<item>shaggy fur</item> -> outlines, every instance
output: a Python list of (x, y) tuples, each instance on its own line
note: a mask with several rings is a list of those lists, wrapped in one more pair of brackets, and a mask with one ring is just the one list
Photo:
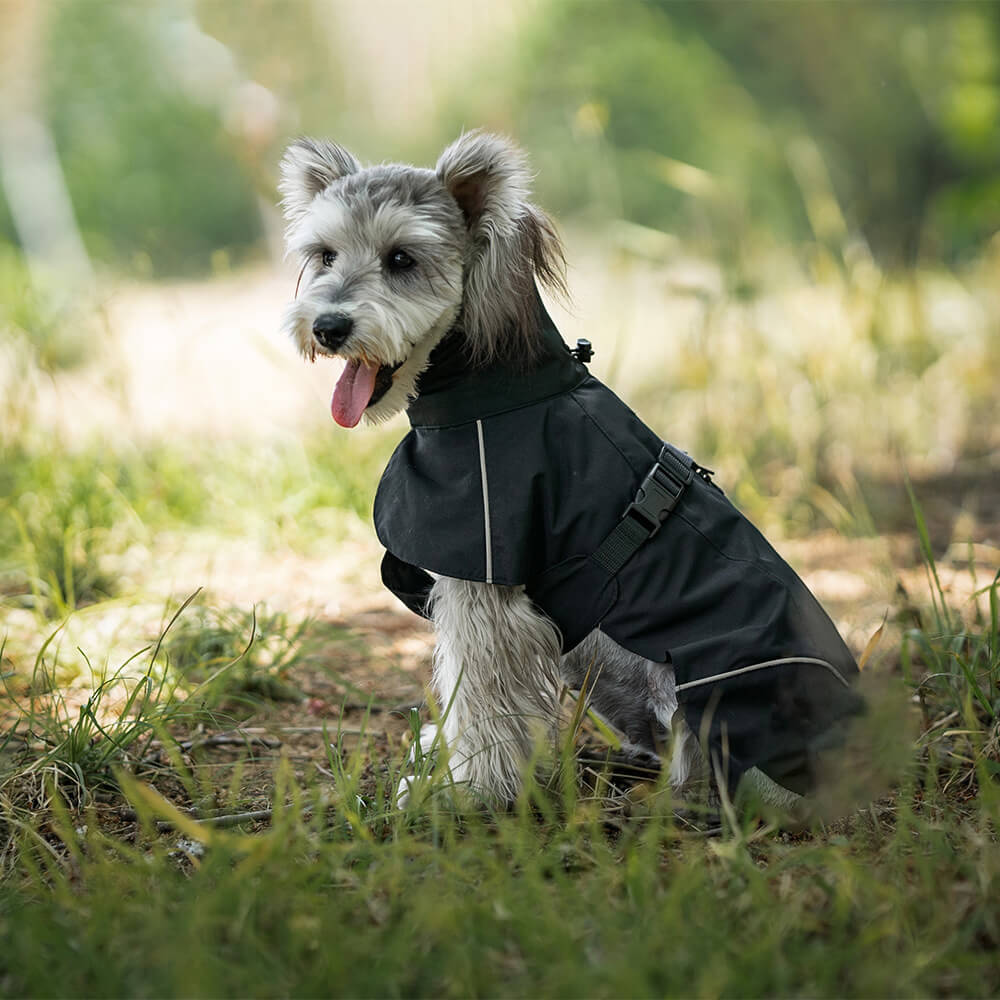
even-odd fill
[[(564, 290), (562, 250), (551, 223), (529, 200), (529, 174), (523, 154), (502, 137), (469, 132), (444, 151), (434, 171), (401, 165), (361, 166), (353, 155), (331, 143), (302, 138), (291, 145), (281, 162), (288, 251), (302, 262), (301, 292), (287, 309), (284, 326), (307, 359), (325, 354), (380, 367), (380, 379), (390, 387), (364, 410), (364, 418), (375, 423), (402, 411), (419, 390), (417, 380), (436, 344), (452, 330), (464, 337), (470, 365), (497, 356), (529, 366), (537, 348), (536, 279), (554, 290)], [(426, 728), (421, 741), (426, 751), (444, 739), (454, 777), (480, 795), (499, 803), (513, 801), (537, 740), (552, 736), (558, 724), (560, 685), (586, 691), (597, 711), (625, 736), (626, 747), (640, 757), (656, 759), (669, 748), (675, 730), (671, 781), (680, 787), (699, 766), (698, 742), (679, 720), (672, 669), (635, 656), (598, 631), (563, 658), (558, 631), (520, 589), (438, 577), (429, 606), (437, 636), (432, 683), (442, 715), (440, 732)], [(350, 321), (350, 334), (333, 350), (323, 345), (316, 333), (331, 316)], [(392, 269), (401, 251), (410, 262), (404, 270)]]
[(535, 610), (523, 589), (441, 578), (432, 589), (430, 610), (438, 638), (433, 659), (432, 688), (445, 713), (440, 734), (449, 748), (452, 777), (501, 801), (512, 801), (517, 793), (524, 763), (542, 739), (553, 736), (559, 715), (560, 676), (558, 667), (561, 642), (557, 629)]
[[(463, 330), (472, 363), (500, 355), (517, 358), (529, 365), (536, 351), (535, 277), (556, 291), (564, 291), (563, 258), (558, 238), (545, 215), (527, 201), (529, 177), (523, 154), (496, 136), (470, 132), (444, 151), (434, 171), (399, 165), (382, 165), (363, 170), (353, 155), (333, 143), (301, 138), (288, 148), (281, 165), (288, 253), (302, 261), (302, 294), (287, 307), (283, 326), (307, 358), (328, 352), (314, 338), (313, 325), (318, 314), (335, 311), (354, 320), (354, 335), (339, 356), (369, 359), (388, 365), (403, 364), (394, 376), (392, 389), (364, 414), (370, 423), (387, 419), (406, 406), (433, 348), (454, 325)], [(385, 266), (387, 253), (402, 247), (417, 262), (412, 269), (395, 274)], [(330, 266), (324, 265), (324, 252), (337, 255)]]

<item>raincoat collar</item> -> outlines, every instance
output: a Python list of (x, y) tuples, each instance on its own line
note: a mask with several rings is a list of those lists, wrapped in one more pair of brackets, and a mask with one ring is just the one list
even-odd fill
[(589, 375), (585, 366), (573, 357), (539, 298), (538, 302), (541, 343), (541, 357), (532, 368), (525, 370), (514, 361), (501, 359), (470, 368), (463, 333), (455, 328), (432, 351), (428, 368), (418, 378), (419, 395), (409, 406), (407, 414), (412, 427), (452, 426), (514, 410), (572, 390)]

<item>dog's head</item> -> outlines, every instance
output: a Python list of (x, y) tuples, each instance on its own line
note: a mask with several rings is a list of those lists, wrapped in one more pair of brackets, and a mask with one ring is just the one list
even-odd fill
[(352, 154), (331, 142), (302, 138), (290, 144), (280, 167), (288, 252), (300, 258), (302, 269), (296, 297), (286, 311), (284, 325), (307, 358), (322, 354), (344, 358), (348, 363), (333, 393), (332, 414), (339, 424), (352, 428), (363, 418), (376, 423), (404, 409), (417, 392), (417, 380), (437, 343), (453, 328), (465, 337), (470, 365), (501, 356), (532, 362), (539, 332), (534, 277), (560, 290), (563, 286), (563, 255), (551, 223), (528, 200), (529, 175), (524, 155), (505, 139), (482, 133), (464, 134), (443, 153), (434, 170), (391, 164), (364, 168)]

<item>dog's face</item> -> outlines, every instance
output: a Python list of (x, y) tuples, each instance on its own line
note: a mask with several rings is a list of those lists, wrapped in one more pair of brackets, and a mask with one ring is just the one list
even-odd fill
[(530, 357), (534, 332), (534, 274), (559, 286), (561, 253), (548, 221), (527, 201), (527, 170), (522, 155), (505, 140), (475, 132), (462, 137), (443, 154), (434, 171), (401, 165), (362, 166), (350, 153), (333, 143), (302, 138), (291, 145), (283, 158), (281, 187), (288, 224), (287, 247), (302, 263), (298, 293), (286, 311), (284, 325), (305, 357), (339, 356), (348, 363), (334, 390), (331, 408), (335, 421), (353, 428), (363, 417), (373, 423), (404, 410), (416, 393), (418, 377), (436, 344), (458, 323), (466, 338), (471, 363), (508, 350)]

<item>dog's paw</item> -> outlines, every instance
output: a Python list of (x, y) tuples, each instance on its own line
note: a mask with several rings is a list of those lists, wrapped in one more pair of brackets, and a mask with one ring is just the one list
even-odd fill
[(426, 784), (438, 754), (443, 745), (443, 737), (438, 726), (432, 723), (425, 723), (420, 729), (418, 736), (412, 744), (407, 761), (412, 771), (401, 778), (396, 787), (395, 802), (397, 809), (405, 809), (413, 799), (418, 786)]
[(438, 725), (434, 723), (426, 723), (421, 727), (418, 739), (411, 750), (411, 762), (418, 760), (418, 753), (420, 758), (430, 758), (444, 745), (444, 735)]
[(416, 780), (416, 776), (411, 774), (401, 778), (396, 788), (395, 799), (395, 805), (397, 809), (402, 810), (406, 809), (410, 802)]

